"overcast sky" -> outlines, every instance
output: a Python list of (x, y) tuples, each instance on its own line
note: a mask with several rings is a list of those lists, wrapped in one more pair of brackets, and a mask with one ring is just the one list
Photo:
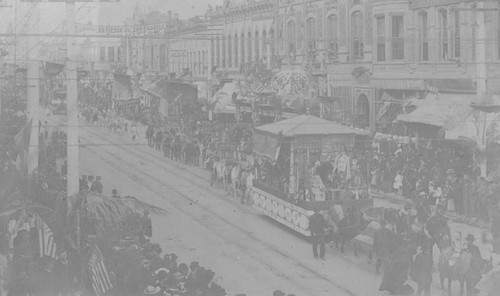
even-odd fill
[[(198, 15), (202, 15), (207, 11), (208, 4), (217, 5), (222, 4), (223, 0), (121, 0), (121, 3), (107, 3), (77, 4), (77, 22), (87, 22), (91, 14), (99, 14), (100, 22), (105, 25), (122, 24), (125, 17), (132, 16), (135, 6), (141, 7), (143, 11), (154, 10), (165, 12), (171, 10), (178, 13), (180, 18), (187, 18)], [(62, 3), (43, 3), (39, 4), (40, 12), (40, 28), (42, 32), (50, 32), (63, 22), (65, 18), (65, 5)], [(7, 24), (14, 21), (15, 12), (14, 8), (0, 7), (0, 32), (5, 32)], [(25, 19), (26, 11), (32, 4), (22, 3), (18, 7), (18, 21)], [(0, 6), (12, 5), (14, 0), (0, 0)], [(94, 10), (89, 7), (95, 6)]]

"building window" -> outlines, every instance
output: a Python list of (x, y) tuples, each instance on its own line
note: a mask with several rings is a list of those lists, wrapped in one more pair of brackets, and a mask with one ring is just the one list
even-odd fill
[(313, 54), (316, 48), (316, 20), (313, 18), (309, 18), (306, 22), (306, 33), (307, 47), (310, 54)]
[(250, 32), (249, 31), (247, 40), (248, 52), (248, 62), (250, 63), (252, 60), (252, 37)]
[(216, 43), (215, 48), (216, 46), (216, 65), (219, 66), (220, 66), (221, 62), (220, 64), (220, 42), (219, 37), (217, 37), (215, 43)]
[(461, 56), (461, 52), (460, 25), (460, 16), (459, 12), (461, 12), (457, 9), (452, 10), (453, 18), (453, 29), (452, 42), (453, 50), (452, 52), (455, 58), (459, 58)]
[(222, 61), (222, 67), (225, 68), (226, 66), (226, 45), (225, 38), (226, 37), (222, 36), (222, 51), (221, 55)]
[(270, 28), (269, 35), (268, 39), (270, 43), (270, 52), (271, 50), (269, 57), (270, 55), (270, 63), (274, 63), (274, 52), (275, 46), (274, 31), (275, 30), (271, 29)]
[(351, 16), (351, 32), (352, 48), (351, 55), (354, 60), (359, 60), (363, 59), (363, 22), (363, 14), (359, 11), (355, 11)]
[(122, 56), (121, 47), (117, 47), (116, 50), (117, 48), (117, 61), (120, 62), (123, 60)]
[(228, 61), (227, 63), (229, 68), (233, 67), (232, 66), (232, 42), (231, 35), (228, 35), (227, 43), (228, 47), (228, 51), (227, 55)]
[(108, 47), (108, 62), (112, 63), (116, 61), (115, 60), (114, 54), (115, 48), (113, 47)]
[(439, 12), (438, 27), (438, 43), (439, 55), (439, 59), (443, 60), (447, 60), (449, 55), (448, 54), (448, 20), (447, 11), (443, 9), (442, 8)]
[(165, 71), (166, 67), (166, 49), (165, 44), (161, 44), (160, 47), (160, 69), (161, 71)]
[(106, 48), (104, 47), (100, 47), (100, 61), (102, 62), (106, 61)]
[(386, 56), (385, 51), (386, 53), (385, 46), (385, 16), (377, 16), (376, 18), (377, 42), (377, 61), (382, 62), (382, 61), (386, 61)]
[(260, 43), (259, 34), (256, 30), (255, 35), (255, 40), (254, 38), (255, 46), (255, 61), (258, 62), (259, 62), (260, 57), (260, 53), (259, 48), (260, 50)]
[(156, 46), (151, 46), (151, 69), (154, 69), (156, 65), (155, 66), (155, 62), (154, 57), (155, 59), (154, 52), (154, 47)]
[(420, 32), (419, 40), (420, 40), (419, 44), (420, 60), (423, 61), (428, 61), (429, 59), (429, 51), (428, 30), (428, 16), (427, 12), (424, 11), (419, 14), (420, 18)]
[(235, 67), (238, 67), (239, 62), (238, 41), (238, 36), (236, 33), (234, 36), (234, 51)]
[(404, 59), (404, 38), (403, 34), (404, 28), (404, 19), (402, 15), (394, 15), (396, 16), (392, 16), (392, 59), (395, 60), (399, 60)]
[(327, 19), (327, 30), (326, 28), (328, 47), (328, 51), (330, 59), (333, 59), (337, 57), (338, 51), (338, 19), (337, 15), (330, 15)]
[(293, 21), (291, 21), (287, 23), (287, 42), (288, 46), (287, 47), (287, 51), (288, 55), (295, 56), (296, 52), (296, 23)]
[(267, 42), (268, 44), (267, 36), (267, 32), (264, 30), (262, 34), (262, 56), (264, 60), (267, 60)]
[(241, 36), (240, 44), (241, 50), (241, 64), (244, 64), (245, 62), (245, 42), (244, 33), (242, 33)]

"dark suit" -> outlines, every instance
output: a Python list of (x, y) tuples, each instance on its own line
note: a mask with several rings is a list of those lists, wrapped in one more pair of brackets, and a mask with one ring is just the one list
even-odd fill
[(313, 254), (315, 258), (318, 257), (318, 246), (320, 247), (319, 254), (319, 258), (324, 258), (325, 254), (325, 236), (326, 222), (323, 216), (319, 213), (314, 213), (309, 219), (309, 228), (311, 232), (311, 236), (313, 248)]

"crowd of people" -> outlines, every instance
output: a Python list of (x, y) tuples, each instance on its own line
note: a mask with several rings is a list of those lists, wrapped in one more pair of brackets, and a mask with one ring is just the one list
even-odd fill
[(493, 204), (498, 202), (500, 198), (493, 195), (493, 188), (498, 186), (498, 181), (491, 176), (486, 177), (480, 177), (480, 170), (475, 161), (471, 150), (463, 146), (442, 141), (436, 143), (424, 140), (418, 143), (397, 143), (387, 140), (375, 139), (374, 146), (376, 151), (370, 165), (371, 169), (371, 187), (388, 192), (392, 192), (414, 200), (419, 195), (424, 195), (429, 203), (436, 206), (444, 207), (447, 211), (486, 222), (491, 222), (492, 216), (490, 209)]

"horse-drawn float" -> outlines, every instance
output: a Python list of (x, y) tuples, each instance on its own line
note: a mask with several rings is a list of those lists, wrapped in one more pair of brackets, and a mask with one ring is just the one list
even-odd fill
[(309, 236), (309, 217), (317, 209), (339, 221), (353, 213), (359, 213), (361, 209), (373, 206), (373, 200), (369, 198), (367, 187), (361, 172), (360, 164), (352, 155), (355, 148), (356, 138), (368, 136), (366, 131), (347, 127), (309, 115), (302, 115), (288, 119), (254, 128), (253, 150), (256, 161), (256, 174), (251, 195), (254, 206), (264, 214), (294, 230), (304, 235)]

